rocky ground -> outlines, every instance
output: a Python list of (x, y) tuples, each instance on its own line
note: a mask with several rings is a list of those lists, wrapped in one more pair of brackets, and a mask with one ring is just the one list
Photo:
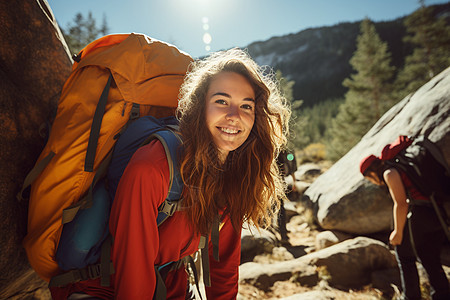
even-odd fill
[[(316, 285), (305, 285), (299, 284), (298, 280), (293, 276), (287, 280), (277, 281), (268, 286), (261, 286), (261, 284), (253, 284), (240, 280), (238, 300), (251, 299), (281, 299), (290, 300), (295, 299), (316, 300), (322, 300), (341, 299), (345, 300), (362, 299), (396, 299), (400, 293), (397, 286), (392, 284), (388, 292), (379, 289), (370, 284), (354, 289), (340, 289), (330, 286), (326, 272), (321, 277), (319, 269), (319, 279)], [(264, 265), (266, 268), (270, 268), (270, 264), (274, 265), (279, 262), (293, 260), (297, 258), (317, 251), (331, 245), (323, 245), (318, 237), (323, 231), (314, 224), (312, 214), (301, 205), (299, 194), (286, 206), (293, 205), (296, 212), (293, 212), (292, 207), (289, 209), (290, 219), (287, 225), (289, 239), (289, 243), (280, 244), (278, 233), (272, 232), (277, 238), (276, 246), (270, 250), (253, 257), (253, 262)], [(296, 183), (299, 188), (305, 188), (331, 165), (326, 162), (322, 162), (316, 165), (310, 164), (299, 169), (297, 177), (303, 180)], [(425, 272), (419, 263), (418, 265), (421, 278), (421, 282), (423, 294), (429, 294), (429, 284)], [(444, 268), (449, 279), (450, 277), (450, 260)], [(425, 296), (424, 299), (430, 299)]]
[[(265, 291), (258, 288), (252, 285), (243, 283), (239, 285), (239, 300), (249, 299), (277, 299), (292, 300), (296, 299), (303, 300), (332, 300), (381, 299), (396, 299), (399, 294), (398, 288), (394, 286), (394, 294), (390, 295), (386, 295), (378, 289), (370, 285), (354, 290), (341, 290), (331, 287), (327, 283), (326, 278), (313, 287), (303, 286), (292, 280), (276, 282), (269, 290)], [(288, 253), (293, 253), (299, 255), (303, 251), (307, 253), (315, 251), (315, 245), (316, 237), (321, 231), (311, 227), (305, 222), (304, 216), (293, 217), (288, 225), (289, 235), (291, 246), (274, 248), (273, 253), (256, 256), (254, 261), (264, 263), (272, 263), (286, 259), (290, 259)], [(429, 284), (423, 269), (419, 264), (422, 288), (426, 294), (429, 289)], [(443, 266), (448, 278), (450, 278), (450, 266)], [(424, 297), (423, 299), (432, 299)]]
[[(312, 299), (350, 299), (381, 299), (381, 292), (369, 287), (359, 291), (341, 291), (331, 287), (323, 280), (319, 285), (312, 287), (306, 287), (292, 281), (277, 281), (270, 290), (264, 291), (252, 285), (243, 283), (239, 287), (239, 299)], [(253, 261), (265, 263), (276, 262), (290, 257), (286, 253), (295, 253), (299, 254), (303, 251), (306, 253), (314, 251), (315, 247), (315, 236), (320, 232), (316, 229), (313, 229), (305, 223), (297, 224), (302, 221), (302, 217), (298, 217), (289, 223), (288, 227), (291, 246), (274, 248), (273, 254), (257, 255)], [(289, 298), (290, 296), (300, 294), (301, 292), (302, 296), (292, 296), (295, 298)]]
[[(319, 285), (312, 287), (303, 286), (291, 280), (286, 281), (278, 281), (267, 291), (262, 290), (252, 285), (243, 283), (239, 285), (239, 300), (249, 299), (303, 299), (307, 300), (336, 299), (346, 299), (350, 300), (357, 299), (383, 299), (381, 292), (369, 286), (359, 291), (343, 291), (330, 287), (326, 281), (321, 281)], [(313, 226), (307, 225), (311, 218), (306, 211), (300, 212), (299, 215), (292, 217), (287, 226), (290, 246), (282, 247), (282, 246), (274, 248), (271, 254), (263, 254), (255, 257), (254, 261), (260, 263), (272, 263), (290, 259), (294, 256), (298, 256), (315, 251), (316, 235), (321, 232)], [(297, 295), (302, 293), (302, 296)]]

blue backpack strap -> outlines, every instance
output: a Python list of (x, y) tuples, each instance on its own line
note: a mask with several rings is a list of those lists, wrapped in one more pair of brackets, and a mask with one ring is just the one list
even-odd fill
[[(163, 146), (167, 159), (169, 170), (169, 190), (165, 200), (158, 208), (157, 225), (159, 226), (166, 220), (173, 215), (177, 208), (182, 195), (183, 185), (179, 168), (178, 160), (179, 156), (178, 151), (180, 151), (182, 142), (181, 137), (171, 129), (167, 128), (152, 134), (143, 144), (149, 143), (152, 139), (158, 139)], [(166, 265), (160, 266), (155, 266), (155, 271), (157, 279), (155, 290), (154, 299), (166, 299), (166, 287), (163, 279), (160, 273), (160, 270), (165, 267), (170, 265), (171, 269), (178, 268), (183, 265), (184, 260), (178, 260), (180, 261), (167, 263)]]
[(182, 141), (179, 135), (170, 129), (166, 129), (157, 132), (151, 135), (148, 140), (149, 141), (156, 138), (160, 141), (164, 148), (169, 166), (169, 190), (165, 200), (158, 208), (159, 212), (157, 218), (157, 222), (158, 226), (174, 213), (177, 209), (180, 200), (182, 195), (183, 185), (179, 169), (178, 158), (179, 158), (178, 151), (182, 149), (180, 148)]

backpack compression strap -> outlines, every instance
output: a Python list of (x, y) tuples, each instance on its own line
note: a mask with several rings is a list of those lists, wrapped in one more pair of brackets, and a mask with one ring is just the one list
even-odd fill
[(19, 201), (20, 202), (24, 200), (23, 198), (23, 194), (26, 189), (29, 188), (34, 181), (38, 176), (45, 168), (51, 160), (55, 155), (56, 154), (52, 151), (47, 155), (33, 167), (33, 168), (27, 175), (25, 179), (22, 187), (18, 194), (16, 196)]
[(106, 84), (103, 90), (97, 105), (91, 127), (86, 155), (85, 161), (85, 165), (84, 170), (87, 172), (93, 172), (94, 163), (95, 155), (99, 138), (101, 125), (107, 102), (110, 87), (112, 79), (112, 74), (110, 73)]
[[(97, 170), (93, 180), (90, 186), (87, 194), (81, 199), (74, 204), (70, 206), (63, 210), (62, 223), (65, 224), (71, 222), (75, 217), (79, 209), (87, 208), (92, 206), (93, 196), (93, 190), (99, 180), (105, 176), (108, 168), (110, 164), (112, 157), (113, 149), (107, 156), (100, 164)], [(140, 109), (140, 105), (133, 102), (132, 107), (129, 115), (129, 119), (127, 123), (123, 127), (119, 133), (113, 138), (116, 139), (121, 135), (132, 121), (139, 117)], [(86, 158), (89, 156), (86, 154)], [(89, 152), (89, 145), (88, 150)]]
[[(93, 172), (95, 156), (99, 138), (102, 120), (104, 115), (108, 98), (109, 91), (113, 77), (111, 73), (110, 73), (109, 77), (100, 97), (96, 108), (92, 122), (88, 143), (86, 154), (85, 161), (84, 171), (89, 172)], [(123, 132), (126, 128), (130, 121), (137, 119), (140, 115), (140, 105), (134, 102), (131, 110), (128, 123), (124, 126), (119, 134)]]
[(105, 176), (108, 167), (112, 158), (112, 151), (107, 155), (107, 156), (101, 163), (97, 170), (93, 180), (86, 195), (81, 199), (77, 202), (63, 210), (62, 219), (62, 224), (70, 223), (75, 217), (79, 209), (88, 208), (92, 206), (93, 196), (93, 190), (99, 180)]

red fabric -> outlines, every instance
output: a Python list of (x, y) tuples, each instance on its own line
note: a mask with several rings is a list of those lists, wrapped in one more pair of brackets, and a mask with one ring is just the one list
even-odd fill
[(429, 200), (429, 198), (421, 194), (419, 190), (415, 187), (408, 177), (406, 173), (401, 170), (397, 169), (400, 174), (402, 182), (406, 191), (408, 192), (408, 198), (419, 200)]
[(409, 146), (414, 141), (407, 136), (402, 135), (400, 135), (394, 142), (389, 144), (384, 147), (381, 153), (380, 158), (380, 159), (384, 160), (388, 160), (393, 158), (402, 150)]
[(53, 300), (64, 300), (68, 298), (72, 294), (76, 292), (83, 293), (97, 297), (101, 299), (113, 299), (114, 295), (114, 290), (110, 287), (102, 287), (100, 283), (100, 279), (93, 280), (88, 280), (75, 283), (61, 288), (55, 287), (50, 288), (51, 295)]
[(360, 165), (360, 170), (361, 174), (365, 174), (364, 173), (370, 166), (374, 161), (378, 159), (377, 157), (373, 155), (369, 155), (361, 160)]
[[(384, 147), (381, 153), (380, 158), (383, 160), (388, 160), (392, 159), (400, 152), (407, 147), (412, 144), (413, 140), (407, 136), (401, 134), (394, 142), (389, 144)], [(412, 183), (406, 174), (406, 173), (398, 169), (399, 172), (406, 191), (408, 191), (408, 197), (413, 199), (424, 200), (428, 200), (428, 198), (420, 193), (418, 190)]]
[(238, 277), (241, 249), (241, 232), (237, 233), (233, 227), (230, 219), (227, 216), (220, 231), (219, 240), (219, 261), (217, 261), (213, 258), (211, 241), (209, 244), (211, 287), (206, 288), (207, 299), (236, 299), (238, 288)]
[[(178, 260), (187, 255), (193, 254), (198, 248), (200, 236), (193, 233), (183, 211), (178, 211), (158, 228), (156, 224), (156, 216), (158, 207), (164, 200), (168, 192), (169, 174), (168, 164), (163, 147), (159, 141), (155, 141), (138, 150), (133, 156), (124, 173), (118, 187), (111, 211), (110, 222), (110, 231), (114, 239), (112, 254), (112, 258), (116, 273), (112, 277), (112, 288), (100, 287), (99, 280), (81, 282), (62, 289), (53, 289), (52, 293), (57, 299), (61, 299), (75, 291), (83, 291), (87, 294), (105, 299), (111, 299), (113, 294), (116, 299), (152, 299), (156, 283), (154, 265), (162, 265), (169, 262)], [(229, 218), (225, 217), (220, 231), (219, 250), (220, 262), (216, 262), (210, 253), (211, 288), (206, 289), (209, 299), (233, 299), (237, 296), (238, 284), (238, 269), (240, 261), (240, 232), (234, 229)], [(168, 274), (166, 281), (167, 293), (167, 299), (184, 299), (187, 281), (185, 269), (181, 268)]]

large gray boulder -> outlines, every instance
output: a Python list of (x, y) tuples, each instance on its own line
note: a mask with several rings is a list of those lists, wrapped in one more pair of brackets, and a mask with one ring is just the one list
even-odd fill
[(0, 116), (0, 266), (0, 299), (9, 299), (14, 295), (15, 299), (35, 298), (43, 298), (37, 287), (46, 285), (30, 268), (21, 243), (26, 232), (28, 203), (25, 201), (20, 203), (16, 200), (16, 196), (28, 171), (32, 168), (45, 143), (45, 136), (40, 136), (39, 127), (49, 120), (55, 110), (62, 86), (70, 72), (72, 63), (68, 51), (55, 19), (46, 0), (26, 1), (0, 1), (0, 99), (1, 103)]
[(370, 283), (372, 279), (371, 273), (382, 270), (390, 270), (397, 267), (396, 259), (385, 244), (377, 240), (364, 237), (359, 237), (347, 240), (327, 248), (302, 256), (296, 259), (292, 260), (269, 264), (261, 264), (253, 262), (245, 263), (240, 266), (240, 272), (239, 279), (241, 283), (251, 284), (262, 290), (269, 290), (276, 281), (283, 281), (292, 280), (304, 286), (316, 286), (321, 279), (327, 281), (330, 286), (345, 290), (355, 288), (360, 288)]
[(290, 297), (281, 298), (281, 300), (332, 300), (337, 299), (336, 294), (334, 291), (320, 290), (312, 290), (314, 291), (310, 291), (289, 296)]
[(336, 231), (334, 231), (326, 230), (321, 232), (316, 235), (315, 240), (315, 244), (316, 250), (319, 250), (324, 249), (331, 246), (339, 243), (345, 240), (353, 238), (352, 237), (352, 235)]
[(395, 257), (390, 251), (387, 245), (377, 240), (364, 237), (359, 237), (347, 240), (329, 247), (307, 255), (300, 259), (307, 260), (309, 264), (313, 264), (319, 268), (319, 275), (327, 281), (329, 285), (341, 289), (361, 288), (371, 282), (371, 274), (376, 271), (397, 268), (397, 263)]
[(316, 286), (320, 280), (315, 266), (308, 264), (308, 260), (298, 258), (298, 259), (269, 264), (265, 263), (248, 262), (239, 266), (239, 279), (240, 283), (245, 283), (250, 284), (264, 291), (268, 291), (277, 281), (288, 281), (295, 277), (295, 281), (299, 283), (303, 286)]
[(450, 162), (450, 68), (448, 68), (424, 85), (415, 93), (405, 98), (386, 113), (361, 140), (358, 144), (321, 176), (306, 190), (302, 199), (312, 210), (319, 225), (324, 229), (337, 230), (354, 234), (369, 234), (389, 230), (392, 216), (391, 208), (392, 202), (386, 190), (372, 184), (365, 180), (359, 171), (359, 163), (362, 158), (370, 154), (379, 155), (384, 145), (394, 141), (400, 135), (411, 135), (424, 134), (441, 149), (447, 161)]

